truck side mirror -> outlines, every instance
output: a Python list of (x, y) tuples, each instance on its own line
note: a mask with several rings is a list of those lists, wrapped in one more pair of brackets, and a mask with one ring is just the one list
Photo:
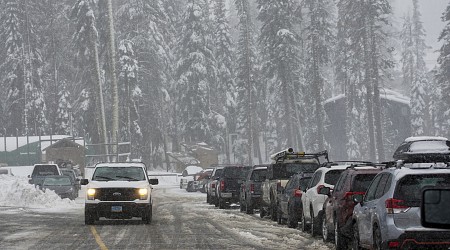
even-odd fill
[(149, 184), (154, 185), (158, 185), (159, 184), (159, 180), (157, 179), (149, 179)]
[(331, 188), (329, 187), (323, 187), (319, 190), (319, 194), (330, 196), (331, 194)]
[(89, 180), (87, 179), (81, 179), (80, 181), (80, 185), (87, 185), (89, 182)]

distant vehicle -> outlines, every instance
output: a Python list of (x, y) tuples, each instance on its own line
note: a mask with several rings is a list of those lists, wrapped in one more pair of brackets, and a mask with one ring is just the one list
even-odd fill
[(200, 173), (197, 179), (198, 183), (198, 190), (203, 193), (206, 193), (206, 186), (210, 179), (211, 175), (213, 171), (213, 169), (211, 168), (207, 169), (206, 169), (201, 172)]
[(246, 166), (237, 165), (233, 166), (224, 166), (222, 173), (218, 177), (218, 181), (216, 187), (216, 197), (217, 197), (216, 201), (219, 208), (224, 209), (228, 205), (239, 202), (241, 185), (249, 171), (251, 170), (252, 166)]
[(7, 168), (0, 168), (0, 175), (6, 175), (13, 176), (11, 169)]
[(62, 199), (67, 198), (74, 200), (78, 195), (78, 191), (75, 185), (71, 180), (69, 176), (63, 175), (48, 175), (50, 176), (45, 176), (41, 185), (40, 186), (41, 189), (45, 191), (46, 190), (52, 190), (62, 198)]
[(216, 193), (216, 187), (218, 180), (219, 176), (222, 172), (224, 167), (222, 166), (219, 166), (215, 167), (211, 175), (210, 180), (207, 185), (207, 203), (212, 204), (213, 204), (216, 206), (218, 206), (218, 202), (215, 201), (217, 200)]
[(181, 178), (180, 181), (180, 189), (187, 189), (188, 182), (189, 180), (185, 178)]
[(253, 214), (255, 208), (259, 208), (261, 201), (261, 184), (266, 178), (267, 169), (267, 165), (255, 165), (254, 167), (248, 174), (241, 186), (240, 199), (240, 209), (243, 213), (244, 211), (248, 214)]
[(322, 237), (325, 242), (330, 241), (334, 238), (336, 249), (346, 249), (347, 245), (346, 243), (351, 241), (352, 236), (352, 219), (353, 209), (356, 204), (353, 200), (353, 195), (360, 194), (364, 195), (368, 187), (377, 174), (382, 171), (384, 166), (383, 164), (367, 163), (362, 162), (358, 163), (354, 162), (346, 171), (342, 172), (334, 188), (331, 193), (331, 188), (327, 187), (323, 188), (322, 193), (326, 194), (328, 197), (325, 201), (323, 207), (324, 215), (322, 221)]
[(87, 179), (81, 179), (81, 185), (87, 185), (85, 204), (85, 224), (90, 225), (101, 217), (116, 219), (130, 219), (134, 217), (141, 217), (144, 222), (148, 225), (152, 220), (152, 206), (153, 208), (152, 185), (158, 184), (158, 179), (149, 179), (144, 166), (131, 162), (126, 163), (102, 163), (96, 164), (91, 182)]
[(319, 157), (324, 157), (328, 160), (328, 155), (326, 151), (315, 153), (296, 152), (291, 148), (272, 154), (271, 158), (274, 162), (268, 166), (266, 179), (262, 184), (262, 199), (260, 209), (260, 214), (261, 218), (267, 215), (274, 221), (276, 221), (278, 216), (277, 212), (279, 200), (279, 195), (281, 195), (281, 191), (285, 186), (291, 176), (298, 173), (305, 172), (313, 172), (320, 167)]
[(62, 175), (69, 176), (71, 180), (72, 184), (73, 183), (77, 190), (77, 194), (76, 197), (78, 197), (78, 192), (81, 188), (80, 182), (80, 178), (77, 177), (75, 171), (71, 169), (60, 169)]
[(443, 137), (438, 137), (420, 136), (418, 137), (410, 137), (405, 140), (396, 150), (393, 155), (394, 160), (401, 160), (409, 162), (450, 162), (450, 142), (447, 138)]
[(278, 213), (277, 218), (278, 224), (284, 224), (285, 221), (289, 228), (295, 228), (298, 226), (298, 222), (301, 221), (302, 211), (303, 211), (301, 199), (303, 192), (306, 188), (313, 174), (312, 172), (304, 172), (291, 176), (285, 187), (282, 191), (279, 200)]
[(61, 175), (61, 172), (57, 164), (35, 164), (31, 175), (28, 176), (30, 185), (31, 184), (35, 184), (33, 185), (37, 186), (41, 185), (45, 177), (51, 175)]
[(353, 215), (353, 249), (363, 248), (385, 249), (389, 248), (404, 249), (450, 249), (450, 230), (423, 227), (421, 223), (421, 202), (423, 190), (433, 188), (450, 188), (450, 168), (448, 163), (412, 163), (410, 164), (400, 164), (395, 167), (385, 169), (376, 176), (368, 188), (365, 195), (355, 195), (353, 199), (358, 203), (354, 208)]

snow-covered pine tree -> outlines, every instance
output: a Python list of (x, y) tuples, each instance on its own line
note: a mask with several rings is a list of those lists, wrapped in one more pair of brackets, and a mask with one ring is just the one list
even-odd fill
[(184, 23), (179, 42), (179, 49), (178, 53), (179, 59), (177, 65), (177, 92), (180, 96), (177, 99), (176, 107), (179, 118), (180, 134), (184, 141), (189, 142), (197, 142), (204, 141), (209, 143), (212, 137), (209, 121), (210, 115), (210, 105), (209, 94), (210, 88), (209, 81), (215, 77), (215, 59), (206, 33), (205, 16), (201, 1), (188, 0), (184, 17)]
[(259, 42), (262, 48), (263, 58), (263, 65), (262, 70), (267, 73), (266, 77), (272, 80), (272, 86), (269, 87), (272, 105), (268, 108), (274, 109), (271, 113), (276, 116), (269, 118), (276, 121), (276, 128), (277, 146), (279, 150), (283, 148), (292, 146), (296, 144), (295, 140), (296, 136), (299, 132), (297, 124), (294, 123), (295, 106), (294, 99), (294, 95), (297, 95), (300, 88), (298, 70), (300, 64), (299, 59), (299, 38), (294, 25), (297, 21), (295, 14), (299, 2), (291, 0), (257, 0), (259, 12), (258, 19), (262, 24)]
[(326, 114), (323, 106), (324, 94), (324, 89), (326, 78), (326, 71), (331, 61), (333, 43), (335, 39), (333, 32), (333, 1), (325, 0), (304, 0), (305, 12), (304, 24), (305, 28), (304, 32), (306, 37), (304, 42), (306, 47), (305, 56), (306, 61), (305, 65), (306, 69), (305, 76), (306, 85), (305, 87), (306, 91), (311, 97), (311, 101), (306, 109), (309, 111), (305, 117), (306, 121), (306, 131), (310, 131), (310, 135), (305, 135), (309, 140), (304, 147), (311, 151), (325, 150), (324, 125)]
[(400, 59), (402, 66), (402, 74), (403, 78), (402, 83), (404, 89), (409, 92), (411, 88), (413, 82), (414, 72), (414, 49), (413, 34), (413, 30), (410, 13), (404, 17), (403, 27), (400, 34), (401, 44), (402, 49), (401, 52), (401, 59)]
[(445, 25), (445, 26), (439, 37), (439, 41), (443, 43), (439, 51), (438, 62), (439, 66), (437, 74), (437, 80), (441, 90), (441, 97), (439, 106), (441, 107), (439, 113), (442, 114), (441, 135), (450, 136), (450, 133), (448, 129), (450, 126), (450, 2), (446, 9), (441, 18)]
[[(228, 134), (236, 132), (236, 93), (234, 65), (234, 55), (233, 44), (229, 28), (227, 11), (225, 7), (225, 0), (217, 0), (215, 6), (215, 30), (214, 34), (215, 48), (215, 56), (217, 64), (217, 89), (211, 89), (211, 95), (210, 99), (212, 100), (211, 107), (213, 110), (225, 117), (226, 124), (222, 124), (227, 128), (223, 128), (220, 135), (225, 142), (229, 141)], [(230, 162), (230, 153), (227, 147), (228, 143), (224, 143), (221, 146), (223, 152), (226, 152), (228, 162)], [(215, 140), (220, 142), (220, 137)]]
[(60, 88), (61, 88), (60, 92), (58, 94), (59, 97), (58, 102), (58, 108), (56, 112), (56, 117), (55, 122), (57, 126), (55, 131), (53, 132), (57, 134), (68, 135), (71, 133), (70, 128), (71, 130), (70, 123), (70, 119), (72, 119), (70, 116), (72, 107), (70, 103), (71, 94), (70, 93), (66, 88), (66, 83), (62, 83)]

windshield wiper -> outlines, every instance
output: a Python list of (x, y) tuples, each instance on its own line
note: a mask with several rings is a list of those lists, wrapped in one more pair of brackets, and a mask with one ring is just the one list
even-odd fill
[(141, 180), (132, 177), (126, 176), (115, 176), (118, 178), (123, 178), (127, 179), (131, 181), (131, 180), (134, 181), (139, 181)]
[(95, 179), (96, 180), (99, 178), (107, 180), (112, 180), (114, 179), (109, 177), (103, 176), (96, 176)]

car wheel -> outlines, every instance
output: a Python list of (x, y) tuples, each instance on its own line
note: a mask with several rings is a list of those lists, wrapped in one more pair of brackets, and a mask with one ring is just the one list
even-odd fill
[(142, 219), (145, 223), (146, 224), (150, 224), (152, 220), (152, 205), (151, 205), (145, 209), (144, 214), (142, 217)]
[(359, 231), (357, 223), (356, 222), (353, 224), (352, 231), (353, 235), (351, 245), (352, 250), (358, 250), (362, 249), (359, 244)]
[(310, 211), (311, 221), (311, 235), (314, 236), (319, 235), (321, 230), (320, 228), (321, 220), (321, 214), (319, 213), (317, 217), (314, 217), (314, 214), (312, 209), (312, 207)]
[(213, 202), (216, 208), (217, 207), (219, 206), (219, 201), (217, 197), (217, 195), (213, 200)]
[(95, 217), (93, 213), (92, 212), (85, 209), (85, 224), (88, 225), (93, 225), (95, 221)]
[(270, 209), (270, 217), (272, 221), (277, 221), (277, 214), (276, 210), (277, 210), (275, 205), (271, 204)]
[(334, 223), (334, 238), (336, 250), (345, 249), (346, 249), (346, 245), (344, 240), (344, 236), (342, 234), (339, 229), (339, 225), (337, 219), (336, 219)]
[(375, 227), (374, 225), (373, 234), (373, 249), (376, 250), (381, 250), (382, 248), (381, 232), (376, 225)]
[(276, 211), (277, 219), (277, 224), (282, 224), (282, 214), (280, 206), (281, 205), (277, 205)]
[(266, 216), (266, 212), (264, 208), (262, 207), (260, 207), (260, 218), (264, 218)]
[(309, 226), (306, 221), (306, 219), (303, 211), (302, 216), (302, 226), (301, 228), (303, 232), (307, 232), (309, 230)]
[(245, 202), (246, 206), (245, 207), (246, 214), (254, 214), (254, 209), (251, 203), (249, 202)]
[(219, 203), (218, 201), (219, 205), (219, 209), (225, 209), (225, 201), (224, 203), (223, 199), (219, 198)]
[(298, 225), (298, 220), (294, 218), (293, 219), (293, 214), (297, 211), (292, 211), (290, 205), (288, 205), (288, 211), (287, 220), (287, 224), (289, 228), (296, 228)]
[(245, 209), (244, 204), (241, 200), (240, 205), (240, 212), (244, 212), (246, 208)]
[(211, 195), (207, 194), (206, 201), (208, 204), (211, 204), (211, 201), (210, 196)]
[(331, 236), (329, 231), (328, 229), (327, 222), (325, 214), (322, 218), (322, 237), (324, 242), (330, 242), (331, 240), (330, 236)]

